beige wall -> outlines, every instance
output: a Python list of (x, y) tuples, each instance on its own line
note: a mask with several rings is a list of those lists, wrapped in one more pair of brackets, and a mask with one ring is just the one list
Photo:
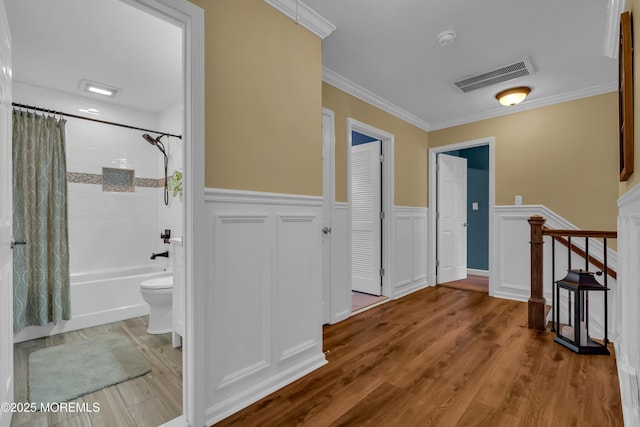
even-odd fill
[[(640, 182), (640, 144), (637, 142), (640, 141), (640, 105), (637, 100), (640, 99), (640, 74), (637, 68), (637, 64), (640, 64), (640, 49), (634, 48), (633, 54), (634, 72), (634, 138), (634, 172), (628, 180), (619, 184), (619, 195), (622, 195), (628, 191)], [(632, 13), (632, 28), (634, 29), (633, 40), (634, 47), (640, 46), (640, 0), (632, 0), (628, 8)]]
[(610, 93), (436, 131), (429, 133), (429, 147), (434, 147), (491, 136), (495, 137), (496, 187), (496, 205), (514, 205), (514, 195), (523, 195), (523, 204), (540, 204), (545, 205), (582, 229), (616, 230), (618, 185), (617, 158), (617, 93)]
[(347, 202), (347, 118), (352, 118), (386, 132), (394, 135), (395, 151), (394, 180), (395, 184), (394, 193), (395, 205), (403, 206), (422, 207), (427, 207), (428, 177), (427, 171), (428, 163), (428, 133), (375, 107), (352, 96), (326, 83), (323, 83), (322, 98), (323, 106), (335, 112), (336, 201)]
[(261, 0), (191, 0), (205, 11), (205, 165), (206, 169), (205, 186), (210, 187), (322, 196), (321, 122), (322, 95), (321, 40)]

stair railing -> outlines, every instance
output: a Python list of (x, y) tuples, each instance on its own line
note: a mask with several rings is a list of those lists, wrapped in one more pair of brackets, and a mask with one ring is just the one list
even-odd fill
[[(555, 241), (568, 248), (568, 269), (572, 269), (572, 252), (578, 255), (585, 260), (585, 270), (589, 270), (590, 264), (602, 270), (604, 277), (604, 284), (606, 288), (608, 277), (617, 278), (616, 272), (609, 268), (607, 262), (607, 239), (617, 238), (617, 232), (609, 231), (551, 229), (544, 226), (546, 219), (538, 215), (534, 215), (528, 219), (531, 230), (531, 285), (530, 297), (528, 301), (528, 325), (529, 329), (546, 330), (546, 301), (543, 294), (544, 290), (543, 267), (544, 252), (543, 248), (544, 236), (550, 236), (552, 240), (552, 283), (555, 283)], [(603, 262), (589, 254), (589, 238), (603, 239)], [(576, 237), (585, 239), (584, 249), (577, 246), (571, 240)], [(556, 293), (552, 292), (553, 299)], [(554, 300), (551, 306), (555, 306)]]

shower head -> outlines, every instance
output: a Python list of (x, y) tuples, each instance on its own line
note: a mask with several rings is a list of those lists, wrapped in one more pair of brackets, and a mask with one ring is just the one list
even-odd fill
[(144, 133), (142, 136), (146, 141), (152, 145), (157, 145), (158, 141), (160, 137), (157, 139), (155, 139), (148, 134)]
[(165, 134), (161, 135), (156, 138), (154, 138), (148, 134), (144, 133), (142, 136), (148, 143), (154, 146), (156, 146), (166, 157), (166, 153), (164, 147), (164, 146), (160, 140), (163, 136), (167, 136)]
[(168, 177), (167, 173), (168, 167), (168, 157), (163, 144), (160, 140), (163, 136), (169, 137), (169, 134), (162, 134), (155, 138), (146, 133), (142, 135), (142, 136), (145, 141), (152, 145), (157, 147), (159, 151), (163, 154), (164, 160), (164, 202), (167, 206), (169, 202), (168, 183)]

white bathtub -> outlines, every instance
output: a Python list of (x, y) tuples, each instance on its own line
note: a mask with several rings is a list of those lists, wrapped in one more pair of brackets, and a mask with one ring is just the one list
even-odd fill
[(14, 343), (56, 334), (104, 324), (144, 315), (149, 314), (149, 307), (142, 298), (139, 288), (140, 282), (157, 277), (171, 275), (171, 271), (165, 271), (162, 266), (154, 265), (132, 267), (83, 273), (71, 273), (71, 312), (72, 318), (57, 325), (39, 326), (31, 326), (24, 329), (14, 336)]

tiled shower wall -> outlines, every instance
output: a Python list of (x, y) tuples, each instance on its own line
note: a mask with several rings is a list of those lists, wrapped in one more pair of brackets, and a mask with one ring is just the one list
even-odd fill
[[(159, 237), (162, 230), (171, 227), (174, 235), (180, 232), (181, 212), (179, 199), (170, 198), (170, 206), (165, 206), (163, 200), (164, 171), (162, 154), (141, 137), (146, 132), (71, 118), (67, 118), (66, 130), (70, 259), (72, 273), (119, 269), (151, 263), (169, 265), (166, 258), (150, 259), (151, 254), (169, 249)], [(159, 114), (155, 114), (96, 101), (91, 98), (86, 98), (14, 82), (14, 101), (77, 114), (79, 108), (97, 108), (101, 114), (95, 118), (171, 133), (181, 134), (180, 108), (175, 107)], [(175, 138), (169, 140), (165, 137), (163, 141), (170, 156), (169, 175), (177, 168), (181, 170), (181, 141)]]

